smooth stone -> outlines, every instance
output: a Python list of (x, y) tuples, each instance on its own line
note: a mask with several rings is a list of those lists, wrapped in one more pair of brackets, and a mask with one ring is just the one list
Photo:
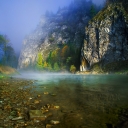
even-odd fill
[(55, 109), (59, 109), (61, 107), (59, 106), (54, 106)]
[(48, 95), (50, 93), (48, 92), (44, 92), (44, 95)]
[(51, 120), (50, 123), (56, 125), (54, 124), (59, 124), (61, 122), (59, 121)]
[(47, 117), (52, 116), (52, 113), (49, 112), (43, 113), (42, 110), (31, 110), (29, 111), (30, 119), (36, 119), (45, 120)]
[(12, 121), (19, 120), (23, 119), (23, 117), (16, 117), (11, 119), (14, 120)]
[(46, 124), (46, 128), (52, 128), (52, 125), (50, 124)]
[(1, 105), (3, 102), (4, 101), (0, 101)]
[(41, 102), (37, 100), (36, 101), (35, 99), (34, 104), (39, 104)]

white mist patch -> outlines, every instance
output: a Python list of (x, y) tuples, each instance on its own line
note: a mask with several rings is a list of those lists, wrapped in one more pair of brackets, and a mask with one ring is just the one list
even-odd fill
[(18, 78), (26, 79), (37, 80), (44, 80), (42, 81), (51, 80), (61, 79), (64, 78), (62, 79), (68, 78), (75, 75), (68, 73), (46, 73), (34, 72), (28, 71), (30, 72), (27, 71), (25, 72), (20, 72), (20, 74), (18, 75), (13, 76), (13, 77)]

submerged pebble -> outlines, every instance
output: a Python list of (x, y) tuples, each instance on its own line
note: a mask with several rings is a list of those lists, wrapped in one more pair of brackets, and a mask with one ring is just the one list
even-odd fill
[(59, 121), (51, 120), (50, 123), (56, 125), (54, 124), (59, 124), (61, 122)]
[(46, 124), (46, 128), (52, 128), (52, 125), (50, 124)]
[(10, 119), (14, 121), (16, 120), (20, 120), (24, 118), (22, 117), (17, 117)]
[(50, 93), (48, 92), (44, 92), (44, 95), (48, 95)]

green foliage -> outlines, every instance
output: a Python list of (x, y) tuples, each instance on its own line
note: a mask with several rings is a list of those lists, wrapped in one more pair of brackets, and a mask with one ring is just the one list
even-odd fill
[(50, 71), (52, 71), (52, 65), (49, 63), (48, 62), (47, 69)]
[(77, 68), (73, 65), (71, 65), (70, 70), (70, 72), (75, 73), (76, 69)]
[(42, 67), (46, 69), (48, 66), (48, 64), (45, 60), (42, 66), (44, 66)]
[(62, 45), (53, 50), (50, 51), (48, 57), (44, 60), (43, 61), (41, 53), (38, 53), (38, 59), (37, 64), (39, 68), (40, 66), (40, 69), (50, 71), (55, 71), (66, 70), (70, 70), (70, 66), (73, 65), (74, 65), (79, 68), (79, 64), (80, 50), (74, 47), (74, 45), (70, 44), (64, 44), (66, 45)]
[(101, 63), (97, 63), (93, 65), (92, 64), (91, 71), (93, 71), (99, 73), (103, 73), (103, 71), (104, 73), (103, 68)]
[(37, 66), (40, 67), (42, 67), (43, 57), (40, 51), (38, 54)]
[(90, 11), (91, 17), (92, 18), (96, 15), (96, 11), (94, 5), (91, 5)]
[(6, 44), (10, 41), (9, 40), (5, 34), (5, 36), (1, 35), (0, 36), (0, 44)]
[(10, 44), (9, 41), (8, 37), (6, 35), (4, 36), (5, 35), (0, 35), (0, 46), (4, 53), (4, 54), (1, 60), (0, 59), (0, 64), (9, 66), (13, 67), (17, 67), (18, 60), (15, 54), (14, 50)]
[(54, 64), (54, 71), (59, 71), (59, 66), (57, 62), (55, 63)]

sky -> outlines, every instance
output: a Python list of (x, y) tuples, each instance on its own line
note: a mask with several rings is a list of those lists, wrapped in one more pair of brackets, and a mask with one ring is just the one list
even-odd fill
[[(51, 11), (55, 13), (58, 9), (60, 7), (68, 6), (71, 2), (73, 0), (0, 0), (0, 34), (7, 35), (7, 36), (10, 40), (10, 42), (16, 53), (19, 53), (21, 49), (23, 40), (25, 36), (31, 33), (36, 27), (40, 20), (41, 16), (41, 15), (45, 14), (46, 10)], [(103, 3), (103, 0), (93, 0), (96, 4), (100, 4)]]

